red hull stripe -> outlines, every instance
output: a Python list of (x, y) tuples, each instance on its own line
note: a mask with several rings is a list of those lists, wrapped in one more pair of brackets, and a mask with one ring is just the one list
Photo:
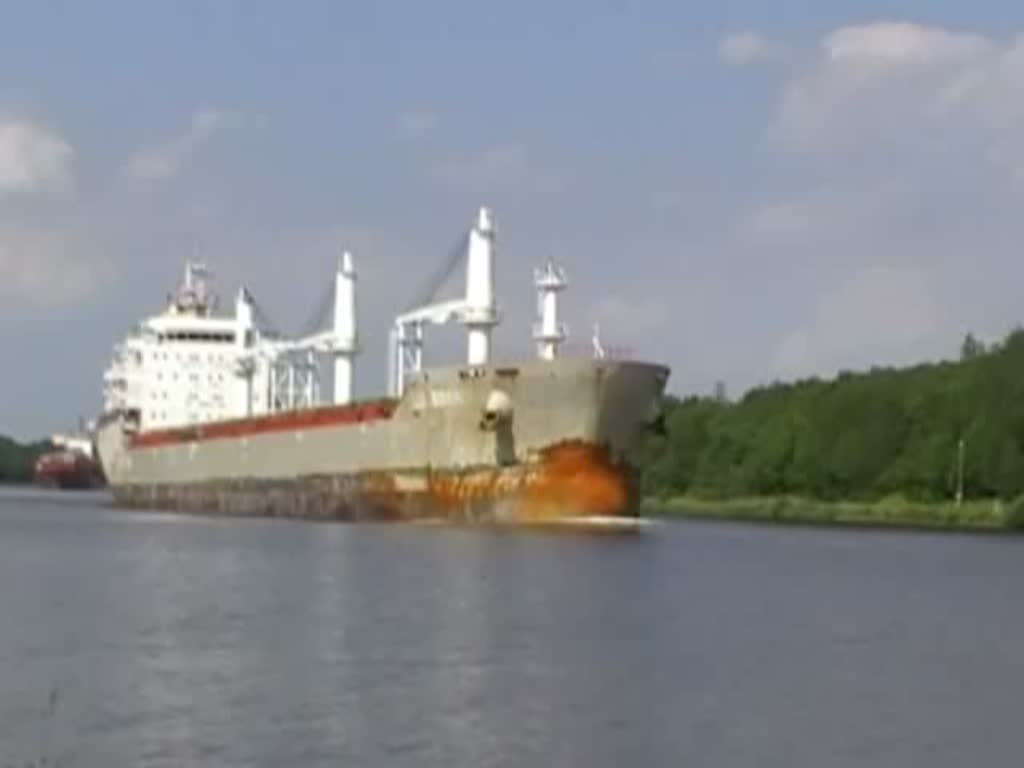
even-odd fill
[(260, 434), (322, 428), (333, 426), (376, 421), (390, 418), (398, 401), (383, 400), (377, 401), (286, 412), (250, 418), (207, 423), (200, 425), (142, 432), (134, 436), (129, 444), (133, 448), (152, 447), (215, 439), (236, 438)]

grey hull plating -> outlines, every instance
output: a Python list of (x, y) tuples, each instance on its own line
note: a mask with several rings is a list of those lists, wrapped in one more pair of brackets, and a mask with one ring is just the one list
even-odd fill
[(569, 359), (502, 366), (444, 368), (415, 377), (387, 417), (266, 431), (258, 418), (250, 421), (252, 432), (226, 437), (195, 435), (148, 441), (132, 436), (125, 414), (108, 414), (98, 432), (98, 449), (116, 501), (127, 506), (222, 514), (290, 516), (319, 519), (358, 520), (427, 519), (524, 522), (629, 514), (635, 493), (634, 461), (645, 430), (657, 419), (668, 370), (660, 366), (635, 362)]

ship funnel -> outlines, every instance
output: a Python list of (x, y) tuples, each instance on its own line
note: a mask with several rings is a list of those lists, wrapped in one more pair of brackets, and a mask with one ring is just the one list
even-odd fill
[(483, 206), (478, 213), (476, 223), (469, 233), (466, 278), (466, 303), (462, 321), (468, 331), (467, 361), (469, 365), (485, 365), (489, 362), (491, 329), (499, 322), (495, 298), (493, 265), (494, 257), (494, 229), (490, 210)]
[(334, 403), (340, 405), (346, 404), (352, 401), (354, 371), (354, 359), (358, 351), (356, 316), (355, 270), (351, 253), (346, 250), (340, 258), (335, 278), (335, 297), (333, 331), (334, 337)]

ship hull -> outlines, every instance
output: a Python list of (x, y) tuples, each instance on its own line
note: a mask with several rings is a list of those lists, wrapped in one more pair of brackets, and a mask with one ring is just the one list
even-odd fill
[(658, 418), (667, 369), (641, 363), (594, 361), (556, 361), (509, 366), (432, 371), (411, 382), (402, 400), (207, 425), (190, 429), (132, 435), (118, 414), (102, 420), (98, 444), (115, 500), (123, 506), (193, 513), (352, 521), (433, 521), (524, 524), (631, 516), (636, 508), (636, 451), (647, 428)]
[(634, 507), (633, 477), (629, 467), (612, 465), (600, 447), (578, 443), (553, 446), (539, 462), (505, 467), (440, 470), (412, 469), (401, 471), (367, 470), (361, 473), (274, 478), (213, 479), (194, 483), (135, 484), (114, 488), (115, 499), (124, 506), (218, 515), (283, 517), (315, 520), (358, 521), (444, 521), (466, 523), (539, 523), (560, 519), (602, 519), (619, 516)]
[(41, 455), (36, 462), (33, 473), (33, 483), (39, 487), (64, 490), (82, 490), (102, 487), (104, 483), (103, 473), (98, 462), (82, 454), (68, 451), (56, 451)]

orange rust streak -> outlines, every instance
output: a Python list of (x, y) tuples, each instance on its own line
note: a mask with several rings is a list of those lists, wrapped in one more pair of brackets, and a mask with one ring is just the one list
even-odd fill
[(533, 504), (580, 509), (590, 515), (614, 515), (622, 512), (628, 503), (628, 494), (624, 474), (608, 460), (604, 451), (593, 445), (573, 442), (553, 446), (543, 458), (539, 479), (527, 487), (527, 496)]
[(511, 501), (514, 507), (516, 516), (525, 520), (556, 517), (560, 514), (581, 514), (595, 516), (608, 516), (620, 514), (627, 508), (628, 496), (625, 473), (609, 461), (604, 450), (593, 445), (571, 441), (548, 448), (539, 464), (533, 467), (499, 468), (475, 471), (464, 474), (440, 474), (431, 478), (429, 491), (432, 502), (445, 509), (476, 501)]
[(132, 448), (161, 446), (193, 441), (226, 438), (235, 438), (267, 433), (319, 428), (387, 419), (391, 417), (396, 406), (396, 400), (377, 401), (286, 412), (257, 417), (208, 423), (194, 426), (141, 432), (133, 437), (130, 444)]

